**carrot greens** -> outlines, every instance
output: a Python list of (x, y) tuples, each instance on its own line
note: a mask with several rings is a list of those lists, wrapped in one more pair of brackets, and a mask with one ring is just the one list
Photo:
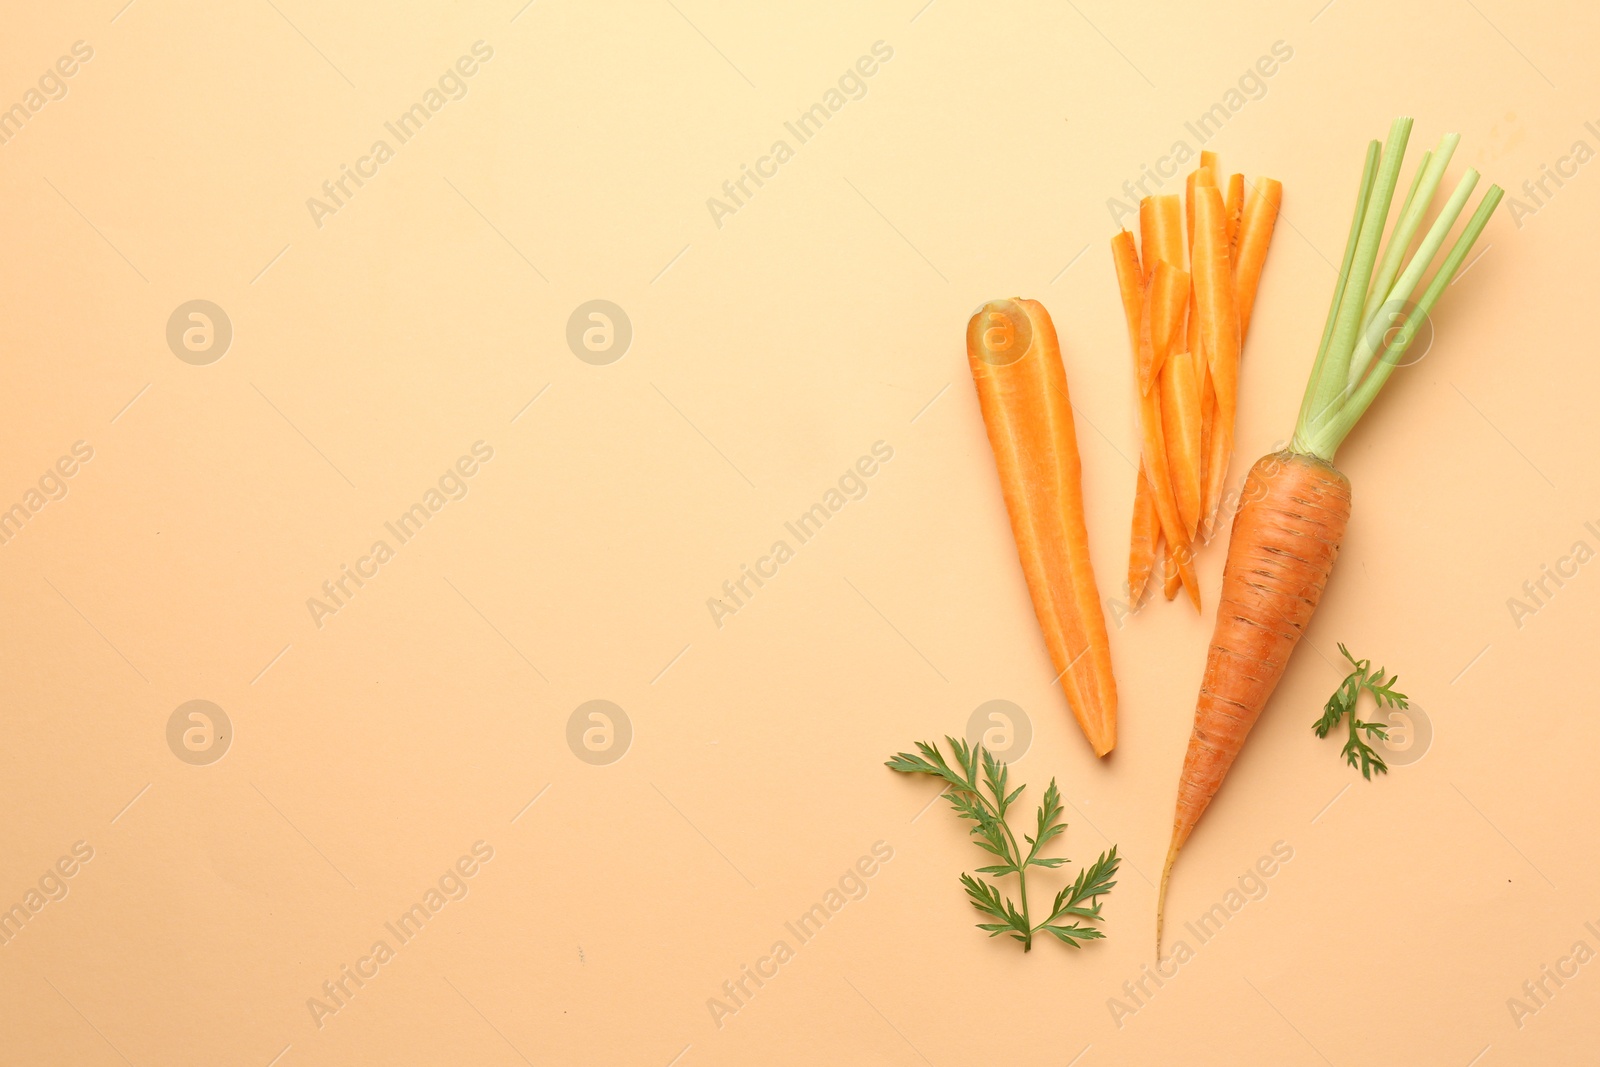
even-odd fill
[(1065, 832), (1064, 810), (1056, 782), (1052, 779), (1037, 810), (1035, 834), (1023, 836), (1024, 850), (1006, 820), (1007, 810), (1026, 788), (1022, 784), (1010, 789), (1008, 764), (995, 758), (985, 747), (946, 737), (956, 762), (953, 768), (935, 744), (917, 742), (920, 755), (901, 752), (885, 764), (895, 772), (930, 775), (945, 783), (944, 795), (960, 819), (971, 820), (975, 844), (1001, 861), (977, 870), (991, 880), (1016, 874), (1020, 907), (989, 881), (967, 873), (960, 876), (971, 905), (992, 921), (976, 924), (992, 937), (1007, 934), (1030, 951), (1034, 935), (1045, 932), (1071, 947), (1106, 936), (1092, 924), (1102, 920), (1099, 898), (1112, 890), (1120, 861), (1115, 846), (1079, 873), (1074, 881), (1057, 892), (1047, 918), (1037, 923), (1031, 921), (1026, 882), (1030, 868), (1056, 869), (1067, 862), (1066, 858), (1041, 856), (1044, 846)]
[(1435, 150), (1424, 155), (1379, 260), (1378, 256), (1413, 120), (1403, 117), (1394, 121), (1386, 145), (1370, 142), (1348, 241), (1324, 332), (1297, 423), (1291, 449), (1329, 461), (1399, 363), (1445, 287), (1450, 284), (1504, 192), (1492, 184), (1418, 299), (1412, 298), (1462, 212), (1478, 180), (1478, 171), (1468, 167), (1409, 261), (1405, 255), (1434, 198), (1460, 135), (1446, 133)]
[(1360, 720), (1357, 714), (1357, 701), (1363, 689), (1372, 695), (1379, 709), (1387, 707), (1405, 710), (1408, 706), (1408, 697), (1394, 689), (1399, 675), (1385, 677), (1385, 668), (1372, 669), (1369, 659), (1356, 660), (1341, 642), (1339, 649), (1354, 669), (1343, 681), (1325, 706), (1323, 715), (1312, 727), (1318, 737), (1325, 738), (1348, 715), (1348, 739), (1341, 752), (1350, 766), (1359, 768), (1364, 778), (1370, 780), (1373, 772), (1386, 773), (1388, 768), (1384, 760), (1360, 735), (1382, 741), (1388, 739), (1387, 724)]

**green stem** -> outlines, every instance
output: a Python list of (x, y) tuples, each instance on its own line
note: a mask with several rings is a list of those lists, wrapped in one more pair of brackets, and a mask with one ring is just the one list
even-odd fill
[(1309, 443), (1316, 453), (1330, 460), (1351, 430), (1364, 414), (1386, 382), (1423, 322), (1428, 321), (1432, 308), (1445, 288), (1452, 282), (1461, 264), (1503, 196), (1503, 188), (1491, 184), (1474, 214), (1430, 282), (1415, 310), (1398, 330), (1364, 381), (1328, 424)]
[(1307, 452), (1308, 448), (1301, 443), (1301, 437), (1311, 420), (1317, 384), (1322, 374), (1331, 337), (1356, 250), (1366, 206), (1377, 170), (1380, 145), (1375, 139), (1369, 143), (1349, 234), (1325, 326), (1297, 420), (1293, 451)]
[[(1377, 352), (1385, 343), (1397, 320), (1402, 320), (1411, 313), (1407, 305), (1423, 274), (1433, 261), (1475, 186), (1479, 176), (1475, 169), (1468, 168), (1413, 257), (1379, 309), (1380, 313), (1363, 332), (1352, 358), (1347, 380), (1349, 388), (1353, 390), (1358, 386)], [(1378, 317), (1389, 317), (1389, 321), (1377, 322)]]
[(1347, 377), (1351, 358), (1360, 330), (1362, 313), (1398, 176), (1412, 122), (1407, 116), (1395, 119), (1382, 154), (1379, 171), (1366, 206), (1354, 257), (1341, 300), (1332, 335), (1316, 385), (1312, 409), (1319, 414), (1317, 421), (1332, 415), (1348, 394)]
[(1024, 925), (1027, 929), (1023, 943), (1025, 952), (1030, 951), (1033, 928), (1030, 920), (1026, 881), (1025, 867), (1018, 870), (1019, 884), (1019, 893), (1022, 899), (1022, 914)]
[(1390, 289), (1401, 268), (1411, 241), (1431, 203), (1459, 140), (1459, 134), (1447, 133), (1442, 137), (1436, 150), (1425, 154), (1419, 162), (1411, 192), (1401, 210), (1397, 224), (1389, 239), (1375, 276), (1363, 314), (1363, 325), (1370, 325), (1376, 312), (1388, 299)]
[[(1014, 834), (1005, 818), (995, 808), (997, 821), (1003, 829), (1010, 844), (1019, 881), (1019, 893), (1022, 903), (1021, 908), (1024, 925), (1027, 929), (1024, 938), (1024, 951), (1030, 951), (1033, 929), (1031, 924), (1026, 883), (1026, 869), (1031, 859), (1023, 859), (1020, 847)], [(979, 800), (987, 805), (980, 795)]]

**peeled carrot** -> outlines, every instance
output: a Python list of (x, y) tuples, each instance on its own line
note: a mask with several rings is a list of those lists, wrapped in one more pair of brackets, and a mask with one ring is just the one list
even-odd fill
[(1164, 566), (1163, 591), (1165, 599), (1169, 601), (1174, 600), (1181, 586), (1181, 573), (1174, 550), (1171, 545), (1163, 543), (1163, 562)]
[(1047, 311), (1036, 300), (1004, 299), (989, 302), (971, 318), (967, 331), (968, 358), (1026, 582), (1053, 662), (1072, 711), (1097, 756), (1104, 756), (1115, 747), (1117, 699), (1104, 612), (1090, 559), (1073, 413), (1056, 333)]
[[(1260, 459), (1249, 472), (1234, 522), (1213, 634), (1178, 789), (1172, 837), (1158, 893), (1157, 948), (1159, 955), (1164, 903), (1173, 866), (1261, 714), (1314, 613), (1335, 563), (1350, 514), (1351, 483), (1332, 463), (1335, 453), (1380, 391), (1443, 291), (1456, 279), (1462, 262), (1504, 194), (1492, 185), (1404, 323), (1386, 333), (1380, 320), (1382, 298), (1368, 292), (1411, 122), (1404, 117), (1393, 124), (1387, 148), (1371, 141), (1345, 253), (1327, 320), (1289, 448)], [(1470, 170), (1402, 276), (1415, 279), (1428, 270), (1478, 175)], [(1381, 335), (1381, 349), (1359, 366), (1355, 361), (1358, 345)], [(1424, 179), (1417, 214), (1425, 213), (1437, 182)], [(1200, 247), (1208, 210), (1201, 199), (1196, 218), (1196, 248)], [(1225, 426), (1223, 382), (1219, 381), (1215, 432)], [(1241, 265), (1245, 259), (1244, 233), (1250, 211), (1241, 225)], [(1196, 286), (1204, 309), (1206, 286)], [(1205, 268), (1197, 256), (1197, 278)]]
[(1129, 605), (1140, 604), (1155, 562), (1160, 528), (1153, 497), (1142, 461), (1138, 472), (1130, 541), (1129, 584)]

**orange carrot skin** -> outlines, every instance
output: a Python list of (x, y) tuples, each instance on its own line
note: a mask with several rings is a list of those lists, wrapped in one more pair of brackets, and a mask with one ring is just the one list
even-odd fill
[(1265, 455), (1247, 476), (1242, 503), (1234, 521), (1213, 636), (1197, 704), (1195, 720), (1180, 779), (1172, 842), (1173, 854), (1182, 847), (1215, 794), (1280, 679), (1290, 657), (1319, 602), (1337, 556), (1351, 509), (1350, 482), (1330, 463), (1302, 454), (1286, 451)]
[(1117, 699), (1104, 612), (1090, 559), (1084, 513), (1080, 461), (1066, 379), (1054, 326), (1046, 310), (1036, 300), (993, 300), (975, 314), (966, 331), (969, 361), (1019, 555), (1039, 623), (1071, 709), (1097, 756), (1103, 756), (1115, 747)]

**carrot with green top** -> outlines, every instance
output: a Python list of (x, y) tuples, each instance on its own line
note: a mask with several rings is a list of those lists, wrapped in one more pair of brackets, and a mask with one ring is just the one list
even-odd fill
[[(1171, 842), (1162, 873), (1158, 899), (1157, 948), (1159, 954), (1164, 904), (1174, 863), (1216, 793), (1269, 700), (1317, 606), (1338, 555), (1351, 513), (1350, 481), (1332, 464), (1336, 451), (1379, 393), (1460, 266), (1504, 194), (1492, 185), (1414, 304), (1409, 300), (1454, 223), (1477, 176), (1470, 169), (1406, 267), (1397, 274), (1374, 269), (1412, 120), (1395, 121), (1386, 147), (1370, 143), (1350, 233), (1327, 321), (1289, 448), (1259, 459), (1248, 475), (1233, 526), (1215, 624), (1180, 779)], [(1401, 222), (1425, 214), (1443, 170), (1429, 165), (1409, 200), (1416, 209), (1403, 211)], [(1390, 305), (1403, 301), (1409, 311), (1396, 323)]]

